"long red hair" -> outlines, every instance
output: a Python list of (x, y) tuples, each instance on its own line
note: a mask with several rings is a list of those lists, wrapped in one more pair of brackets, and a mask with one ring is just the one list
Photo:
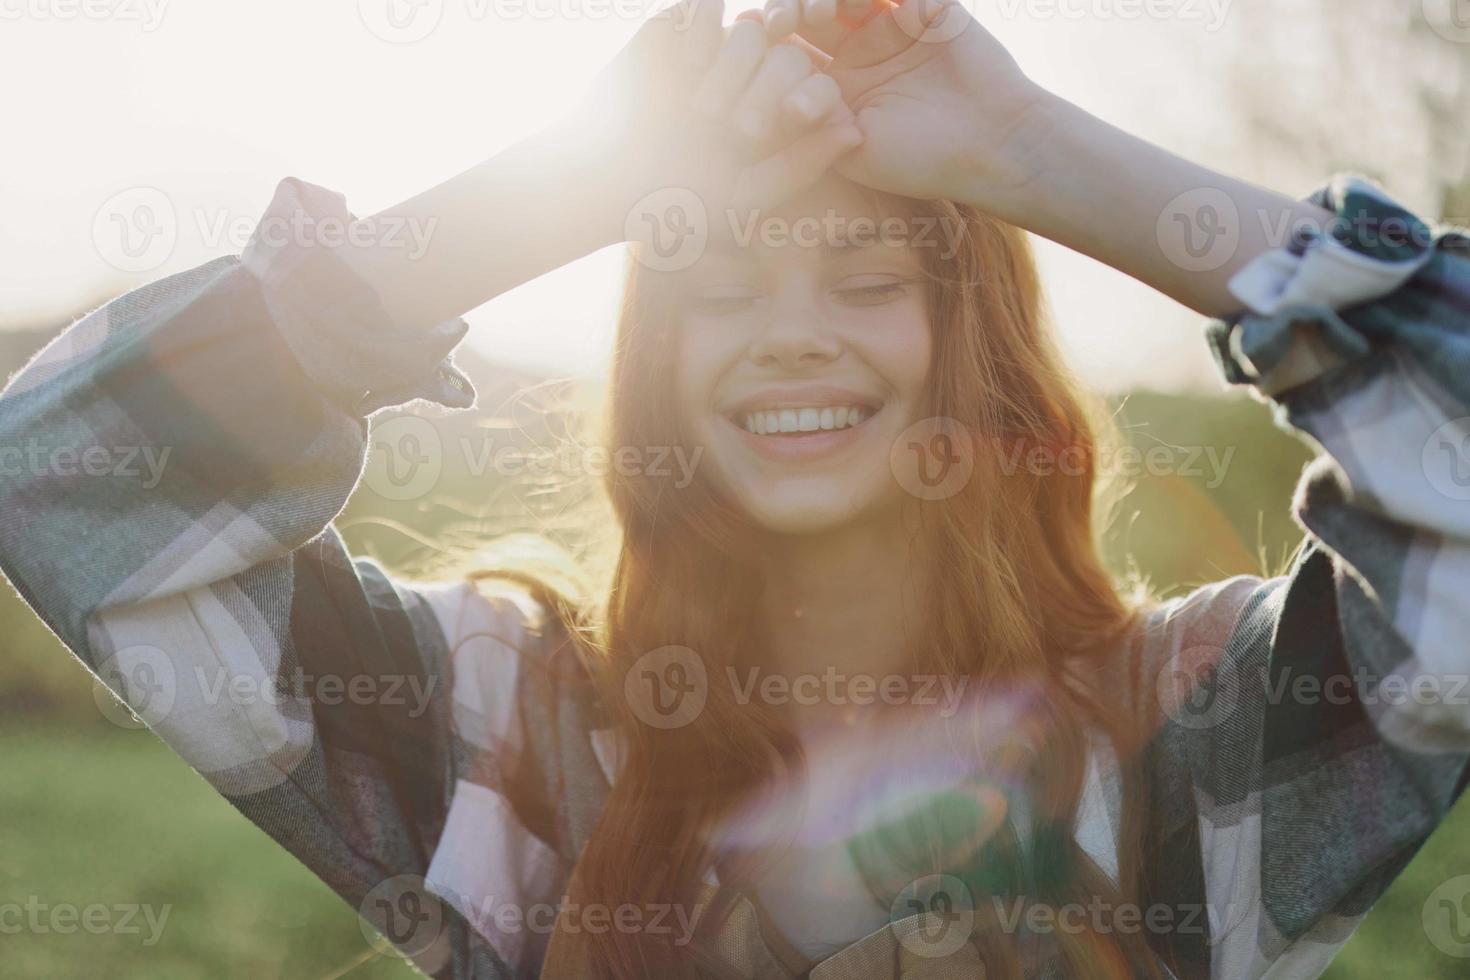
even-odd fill
[[(935, 740), (931, 721), (897, 710), (894, 724), (925, 731), (927, 751), (973, 760), (978, 794), (933, 793), (899, 822), (853, 841), (851, 852), (877, 900), (890, 901), (915, 878), (942, 872), (962, 879), (976, 900), (975, 940), (991, 978), (1021, 977), (1032, 954), (993, 920), (991, 899), (1085, 904), (1095, 897), (1120, 905), (1138, 901), (1142, 786), (1132, 769), (1135, 735), (1118, 705), (1101, 698), (1087, 679), (1122, 646), (1137, 617), (1138, 601), (1121, 595), (1097, 553), (1097, 449), (1107, 427), (1063, 364), (1049, 328), (1037, 268), (1024, 232), (965, 206), (873, 196), (887, 215), (927, 216), (954, 233), (954, 249), (924, 251), (933, 346), (927, 415), (953, 419), (974, 450), (974, 474), (955, 496), (919, 504), (922, 530), (917, 547), (929, 573), (925, 636), (914, 638), (910, 671), (968, 679), (966, 709)], [(710, 684), (704, 709), (686, 726), (662, 731), (642, 723), (624, 697), (624, 678), (642, 653), (674, 644), (696, 650), (711, 677), (752, 662), (763, 641), (753, 615), (762, 586), (745, 517), (706, 479), (678, 488), (658, 476), (609, 474), (605, 489), (621, 531), (610, 588), (589, 632), (585, 610), (573, 625), (625, 744), (619, 774), (577, 868), (578, 903), (695, 903), (705, 874), (722, 855), (722, 833), (734, 813), (803, 763), (795, 737), (774, 710), (738, 701), (727, 684)], [(679, 315), (677, 276), (652, 271), (632, 261), (612, 367), (606, 437), (610, 446), (686, 446), (673, 388)], [(1093, 741), (1106, 735), (1124, 766), (1125, 808), (1117, 884), (1078, 847), (1073, 832)], [(595, 975), (619, 979), (694, 975), (705, 946), (676, 948), (662, 936), (610, 930), (583, 938)], [(1106, 929), (1058, 934), (1048, 954), (1061, 956), (1068, 976), (1156, 976), (1153, 958), (1138, 935)], [(968, 831), (997, 787), (1012, 800), (1002, 820), (977, 840)], [(1039, 469), (1013, 463), (1035, 448), (1065, 456), (1066, 465)], [(1003, 709), (1009, 720), (1004, 740), (985, 718)]]

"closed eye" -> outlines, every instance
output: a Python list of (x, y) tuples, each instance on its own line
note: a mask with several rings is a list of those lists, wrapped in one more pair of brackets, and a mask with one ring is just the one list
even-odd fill
[(690, 311), (707, 315), (728, 315), (745, 311), (761, 299), (758, 293), (742, 290), (737, 291), (727, 290), (713, 290), (697, 294), (686, 300)]
[(842, 304), (854, 306), (868, 306), (879, 305), (900, 298), (906, 294), (910, 286), (918, 281), (917, 277), (903, 279), (888, 279), (880, 281), (856, 282), (849, 285), (840, 285), (832, 290), (832, 295)]

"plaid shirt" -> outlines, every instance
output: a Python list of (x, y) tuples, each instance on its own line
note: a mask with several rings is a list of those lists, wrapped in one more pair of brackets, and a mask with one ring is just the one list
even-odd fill
[[(561, 905), (616, 769), (618, 742), (542, 609), (515, 591), (456, 583), (414, 587), (347, 553), (332, 524), (362, 472), (373, 411), (419, 398), (465, 409), (475, 392), (449, 359), (464, 323), (408, 332), (389, 322), (372, 292), (327, 248), (255, 242), (246, 250), (125, 294), (64, 331), (7, 386), (0, 412), (0, 564), (21, 595), (73, 652), (231, 803), (305, 863), (424, 970), (437, 977), (573, 976), (584, 971), (565, 926), (534, 915)], [(1344, 177), (1312, 198), (1345, 219), (1335, 232), (1261, 255), (1231, 283), (1247, 312), (1209, 325), (1207, 336), (1227, 378), (1274, 399), (1281, 422), (1311, 436), (1324, 451), (1303, 477), (1294, 505), (1308, 543), (1286, 577), (1236, 577), (1159, 605), (1115, 663), (1117, 694), (1160, 720), (1144, 761), (1152, 786), (1150, 902), (1204, 912), (1201, 928), (1172, 927), (1149, 941), (1178, 977), (1316, 976), (1445, 814), (1463, 785), (1470, 746), (1470, 697), (1456, 686), (1470, 660), (1470, 238), (1423, 225), (1369, 184)], [(739, 891), (697, 926), (717, 957), (704, 976), (854, 978), (975, 974), (973, 945), (927, 960), (910, 940), (930, 914), (891, 920), (813, 965), (799, 962), (783, 929)], [(1116, 868), (1117, 788), (1105, 760), (1090, 772), (1076, 836), (1104, 868)], [(348, 218), (342, 198), (290, 179), (282, 183), (268, 214)], [(89, 448), (134, 447), (167, 463), (148, 477), (93, 473)], [(301, 678), (368, 679), (385, 697), (331, 698)], [(1305, 677), (1337, 697), (1281, 696), (1281, 685)], [(1389, 697), (1402, 684), (1427, 684), (1444, 697)], [(29, 446), (50, 454), (48, 466), (14, 465)], [(251, 683), (275, 697), (222, 697)], [(1214, 697), (1201, 701), (1193, 683), (1206, 675)], [(390, 699), (387, 684), (423, 695)]]

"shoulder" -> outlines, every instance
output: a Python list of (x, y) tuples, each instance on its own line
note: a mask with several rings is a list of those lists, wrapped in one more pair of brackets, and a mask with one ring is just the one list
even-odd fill
[(509, 580), (486, 577), (426, 587), (419, 591), (437, 621), (443, 640), (453, 716), (461, 737), (478, 747), (515, 755), (537, 738), (532, 730), (572, 703), (585, 710), (591, 699), (591, 684), (586, 665), (565, 624), (524, 586)]
[(1134, 709), (1163, 708), (1167, 713), (1170, 694), (1183, 678), (1197, 682), (1201, 676), (1269, 651), (1271, 630), (1290, 579), (1285, 577), (1269, 578), (1252, 575), (1239, 575), (1201, 586), (1165, 600), (1156, 600), (1141, 608), (1131, 630), (1104, 668), (1112, 690), (1123, 692)]

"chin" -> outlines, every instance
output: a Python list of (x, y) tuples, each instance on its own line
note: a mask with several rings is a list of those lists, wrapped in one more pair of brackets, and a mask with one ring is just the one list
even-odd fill
[(782, 535), (815, 535), (828, 534), (856, 526), (874, 519), (883, 509), (883, 487), (855, 487), (853, 483), (828, 479), (793, 479), (774, 486), (767, 482), (742, 488), (734, 493), (736, 502), (748, 520), (759, 530)]

